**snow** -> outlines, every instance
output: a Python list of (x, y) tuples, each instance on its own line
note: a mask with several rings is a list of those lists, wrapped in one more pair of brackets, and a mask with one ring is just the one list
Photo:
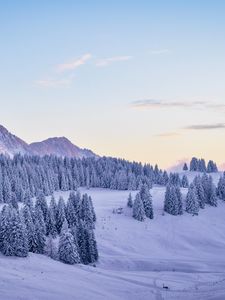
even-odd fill
[[(181, 216), (173, 216), (163, 213), (163, 204), (165, 188), (155, 186), (152, 191), (155, 220), (136, 221), (131, 217), (133, 211), (126, 207), (129, 191), (116, 191), (100, 189), (81, 189), (82, 193), (87, 192), (92, 197), (97, 216), (97, 222), (95, 232), (99, 250), (99, 261), (96, 266), (68, 265), (53, 260), (42, 255), (30, 254), (28, 258), (16, 258), (0, 256), (0, 299), (9, 300), (19, 299), (24, 300), (32, 299), (52, 300), (63, 299), (67, 300), (78, 299), (109, 299), (116, 300), (127, 299), (131, 300), (168, 299), (225, 299), (225, 257), (224, 253), (225, 245), (225, 202), (219, 201), (218, 207), (207, 207), (196, 216), (185, 213)], [(124, 214), (112, 214), (113, 208), (124, 207)], [(58, 192), (54, 194), (58, 200), (61, 194), (66, 200), (69, 192)], [(190, 180), (197, 172), (185, 172)], [(214, 180), (218, 180), (219, 174), (214, 174)], [(186, 194), (187, 190), (182, 188), (182, 194)], [(168, 286), (168, 290), (164, 289), (163, 285)], [(136, 194), (135, 190), (132, 195)]]

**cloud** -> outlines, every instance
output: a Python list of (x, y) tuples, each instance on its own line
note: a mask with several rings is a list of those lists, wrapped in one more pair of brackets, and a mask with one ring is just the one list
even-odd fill
[(145, 99), (147, 100), (140, 100), (134, 101), (131, 103), (131, 107), (136, 108), (146, 109), (163, 108), (186, 108), (199, 107), (204, 105), (204, 102), (202, 101), (174, 101), (168, 102), (168, 101), (149, 99)]
[(83, 65), (89, 60), (93, 57), (92, 56), (90, 53), (88, 53), (81, 56), (81, 57), (72, 61), (68, 63), (61, 64), (57, 66), (57, 71), (59, 72), (70, 71), (74, 70), (82, 65)]
[(168, 137), (173, 137), (180, 136), (180, 133), (176, 132), (166, 132), (164, 133), (157, 134), (154, 136), (159, 137), (163, 137), (161, 138)]
[(116, 56), (114, 57), (113, 57), (102, 59), (97, 60), (96, 65), (98, 67), (103, 67), (108, 66), (115, 62), (119, 62), (131, 60), (134, 57), (130, 56)]
[(217, 111), (225, 110), (225, 104), (199, 100), (191, 101), (185, 100), (187, 101), (170, 101), (151, 99), (147, 99), (143, 100), (140, 100), (134, 101), (130, 104), (132, 108), (146, 110), (156, 109), (160, 109), (167, 108), (165, 109), (174, 108), (178, 108), (197, 109), (208, 109), (212, 110)]
[(210, 130), (221, 129), (225, 129), (225, 123), (218, 123), (214, 124), (202, 124), (192, 125), (184, 127), (184, 129), (191, 130)]
[(51, 88), (64, 87), (62, 88), (69, 87), (71, 85), (73, 78), (73, 76), (71, 76), (67, 78), (55, 79), (52, 78), (40, 80), (35, 81), (35, 85), (38, 85), (40, 87), (47, 88)]
[(165, 54), (171, 52), (167, 49), (156, 49), (154, 50), (150, 50), (150, 54), (155, 55)]

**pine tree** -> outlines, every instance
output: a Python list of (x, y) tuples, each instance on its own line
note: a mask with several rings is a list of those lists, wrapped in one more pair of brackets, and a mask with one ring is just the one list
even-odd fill
[(188, 169), (187, 163), (185, 161), (183, 168), (184, 171), (187, 171)]
[(96, 222), (97, 218), (94, 208), (93, 203), (91, 196), (88, 197), (89, 206), (91, 211), (93, 222)]
[(35, 207), (40, 207), (40, 208), (42, 211), (44, 219), (44, 221), (46, 221), (48, 209), (47, 202), (44, 194), (41, 190), (41, 192), (39, 192), (36, 200)]
[(189, 187), (188, 192), (186, 198), (186, 212), (187, 212), (193, 215), (198, 215), (199, 209), (199, 202), (196, 194), (196, 190), (195, 187), (192, 182)]
[(132, 197), (130, 192), (129, 194), (127, 204), (128, 207), (132, 208), (133, 206), (133, 202)]
[(58, 233), (59, 234), (60, 234), (63, 223), (64, 222), (66, 218), (65, 209), (65, 203), (63, 198), (61, 197), (60, 196), (58, 203), (56, 217), (56, 226)]
[(67, 219), (65, 219), (62, 225), (60, 235), (64, 234), (62, 233), (69, 230), (69, 228), (68, 224)]
[(88, 255), (87, 251), (88, 247), (88, 243), (87, 230), (86, 230), (84, 222), (81, 220), (78, 225), (77, 228), (73, 228), (73, 235), (76, 235), (76, 239), (75, 241), (77, 242), (79, 254), (80, 260), (82, 264), (88, 264)]
[(134, 218), (139, 221), (144, 221), (145, 217), (145, 213), (144, 206), (139, 193), (137, 193), (137, 194), (134, 201), (133, 208), (133, 218)]
[(80, 258), (79, 255), (78, 250), (74, 241), (72, 234), (67, 230), (60, 235), (58, 254), (59, 254), (59, 260), (65, 263), (70, 264), (75, 264), (80, 262)]
[(154, 217), (152, 202), (152, 198), (147, 185), (145, 184), (141, 186), (140, 191), (140, 197), (143, 203), (145, 214), (147, 218), (153, 219)]
[(194, 179), (193, 183), (195, 186), (196, 192), (198, 199), (200, 208), (203, 209), (205, 208), (205, 202), (206, 202), (204, 190), (202, 185), (201, 178), (198, 176), (197, 175)]
[(87, 242), (87, 259), (88, 263), (93, 263), (97, 261), (98, 259), (98, 252), (97, 245), (93, 229), (87, 228), (85, 228), (86, 232)]
[(43, 254), (44, 252), (46, 237), (45, 238), (46, 233), (46, 229), (44, 219), (42, 209), (41, 210), (40, 206), (36, 206), (35, 209), (35, 219), (34, 223), (35, 229), (35, 243), (34, 252), (36, 253)]
[(67, 202), (66, 209), (66, 216), (68, 221), (69, 227), (72, 227), (77, 225), (78, 221), (78, 215), (76, 213), (74, 206), (74, 198), (76, 197), (74, 193), (72, 193), (72, 195), (71, 193)]
[(11, 186), (8, 175), (6, 173), (3, 178), (3, 198), (5, 203), (10, 203), (11, 201), (12, 193)]
[(1, 219), (0, 241), (1, 249), (1, 250), (4, 255), (11, 256), (15, 256), (26, 257), (28, 254), (28, 249), (27, 234), (23, 221), (20, 216), (18, 211), (11, 206), (10, 206), (3, 208)]
[(181, 190), (179, 186), (175, 186), (175, 191), (177, 198), (177, 209), (178, 213), (176, 214), (181, 215), (183, 214), (183, 204)]
[(190, 171), (199, 171), (199, 166), (198, 159), (195, 157), (194, 156), (191, 160), (190, 165)]
[(208, 204), (210, 204), (208, 205), (215, 206), (216, 208), (217, 204), (216, 188), (213, 182), (211, 175), (209, 178), (209, 197)]
[(183, 188), (188, 188), (189, 184), (188, 179), (186, 175), (183, 175), (182, 179), (181, 184)]
[(29, 206), (25, 205), (22, 209), (21, 213), (22, 213), (24, 221), (25, 227), (26, 227), (28, 243), (28, 248), (30, 252), (34, 252), (34, 250), (36, 246), (35, 228), (32, 218), (32, 217)]
[(47, 238), (44, 252), (46, 255), (55, 260), (58, 260), (58, 250), (55, 242), (52, 236), (53, 235), (49, 235), (49, 237)]
[(219, 198), (220, 199), (224, 201), (225, 201), (225, 175), (224, 173), (222, 177), (220, 177), (217, 188), (217, 194)]
[(94, 222), (94, 218), (92, 208), (90, 204), (90, 202), (87, 194), (84, 194), (82, 198), (81, 205), (80, 214), (80, 218), (83, 220), (87, 227), (93, 229), (95, 227)]
[(46, 234), (47, 236), (50, 235), (54, 238), (57, 236), (57, 232), (56, 225), (55, 215), (54, 208), (50, 205), (47, 212), (46, 223), (45, 221), (46, 227)]
[(183, 211), (182, 206), (182, 196), (180, 190), (180, 188), (176, 185), (168, 184), (166, 188), (164, 203), (164, 211), (172, 215), (177, 215), (182, 214)]

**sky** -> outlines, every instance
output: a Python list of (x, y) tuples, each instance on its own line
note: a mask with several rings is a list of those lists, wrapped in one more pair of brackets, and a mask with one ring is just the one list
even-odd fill
[(186, 160), (193, 156), (213, 159), (219, 164), (225, 163), (225, 17), (225, 1), (190, 0), (186, 1), (117, 0), (111, 1), (34, 0), (6, 1), (0, 0), (0, 123), (18, 136), (28, 142), (38, 141), (55, 136), (65, 136), (78, 146), (88, 148), (100, 155), (114, 156), (136, 161), (147, 162), (166, 168), (180, 160)]

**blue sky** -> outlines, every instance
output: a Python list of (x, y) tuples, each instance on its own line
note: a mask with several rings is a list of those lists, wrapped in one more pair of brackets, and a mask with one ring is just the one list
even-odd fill
[(16, 134), (29, 142), (45, 139), (50, 136), (66, 136), (79, 146), (90, 148), (100, 154), (118, 156), (133, 160), (156, 163), (163, 167), (167, 167), (175, 161), (195, 155), (216, 159), (219, 163), (224, 162), (225, 144), (225, 121), (224, 117), (225, 107), (225, 41), (224, 37), (225, 21), (224, 17), (225, 1), (72, 1), (0, 1), (0, 36), (1, 40), (0, 55), (0, 85), (1, 123)]

